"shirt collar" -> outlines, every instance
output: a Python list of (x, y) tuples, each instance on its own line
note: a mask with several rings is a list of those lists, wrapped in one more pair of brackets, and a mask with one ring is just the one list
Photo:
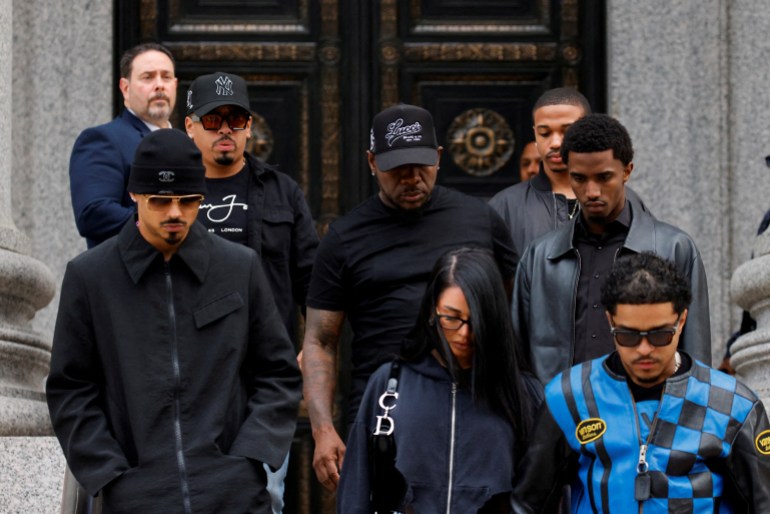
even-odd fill
[(539, 172), (533, 178), (528, 181), (534, 188), (543, 191), (552, 191), (552, 186), (541, 161)]
[[(127, 107), (126, 108), (127, 110), (144, 124), (150, 131), (154, 131), (165, 127), (161, 127), (147, 122), (136, 114), (134, 111)], [(173, 128), (169, 120), (167, 123), (167, 127), (164, 128)]]
[[(120, 253), (132, 281), (136, 284), (156, 260), (163, 261), (163, 255), (158, 250), (145, 240), (137, 228), (135, 220), (131, 219), (123, 228), (118, 237), (118, 245)], [(210, 253), (210, 242), (208, 232), (202, 226), (200, 222), (194, 222), (191, 226), (188, 235), (171, 258), (181, 260), (189, 268), (201, 284), (206, 276), (209, 265)]]
[[(630, 227), (632, 218), (628, 200), (625, 201), (623, 209), (616, 219), (608, 223), (605, 227), (605, 234), (623, 232), (627, 233)], [(591, 235), (583, 215), (584, 211), (581, 209), (577, 219), (576, 227), (583, 235)]]

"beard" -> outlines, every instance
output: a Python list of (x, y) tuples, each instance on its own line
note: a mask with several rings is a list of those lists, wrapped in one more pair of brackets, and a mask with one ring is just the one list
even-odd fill
[(218, 164), (223, 166), (227, 166), (233, 163), (235, 159), (233, 155), (229, 153), (224, 153), (214, 158), (214, 162)]
[(147, 113), (149, 118), (155, 121), (165, 121), (169, 119), (170, 113), (170, 108), (168, 104), (160, 105), (152, 104), (148, 109)]
[(181, 243), (183, 239), (181, 234), (174, 233), (174, 234), (167, 236), (164, 240), (168, 245), (172, 245), (173, 246), (177, 245)]

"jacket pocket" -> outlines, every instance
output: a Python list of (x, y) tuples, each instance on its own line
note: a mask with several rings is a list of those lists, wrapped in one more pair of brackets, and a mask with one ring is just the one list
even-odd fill
[(262, 252), (264, 256), (272, 260), (284, 261), (288, 262), (290, 258), (292, 231), (294, 224), (294, 213), (290, 211), (282, 209), (269, 209), (264, 212), (263, 217)]
[(239, 292), (236, 291), (221, 297), (195, 310), (193, 314), (196, 328), (199, 329), (239, 309), (244, 306), (244, 302)]

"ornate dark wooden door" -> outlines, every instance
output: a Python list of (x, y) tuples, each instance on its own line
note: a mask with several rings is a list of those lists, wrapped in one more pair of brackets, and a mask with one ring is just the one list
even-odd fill
[[(370, 120), (380, 109), (401, 101), (422, 105), (434, 114), (439, 138), (445, 147), (438, 182), (485, 198), (518, 180), (518, 154), (532, 132), (531, 107), (543, 90), (562, 85), (577, 86), (600, 112), (605, 109), (605, 0), (141, 0), (116, 0), (116, 59), (127, 48), (147, 39), (165, 43), (176, 56), (179, 88), (174, 126), (183, 127), (184, 98), (189, 84), (198, 75), (221, 70), (242, 75), (248, 83), (255, 119), (252, 151), (294, 177), (305, 192), (321, 232), (335, 218), (377, 190), (364, 163)], [(321, 492), (311, 471), (312, 444), (306, 419), (301, 418), (287, 484), (287, 513), (333, 513), (333, 498)], [(344, 354), (340, 361), (342, 376), (348, 372)], [(116, 110), (123, 106), (116, 95)]]

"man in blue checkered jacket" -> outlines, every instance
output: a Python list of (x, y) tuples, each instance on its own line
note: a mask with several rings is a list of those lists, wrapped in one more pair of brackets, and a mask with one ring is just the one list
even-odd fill
[(511, 503), (513, 513), (557, 513), (563, 484), (571, 484), (572, 513), (770, 513), (770, 426), (761, 400), (747, 387), (732, 377), (709, 367), (677, 349), (682, 329), (687, 320), (691, 292), (687, 280), (668, 262), (652, 254), (643, 252), (618, 259), (601, 292), (617, 351), (576, 366), (556, 376), (546, 387), (546, 400), (521, 468)]

